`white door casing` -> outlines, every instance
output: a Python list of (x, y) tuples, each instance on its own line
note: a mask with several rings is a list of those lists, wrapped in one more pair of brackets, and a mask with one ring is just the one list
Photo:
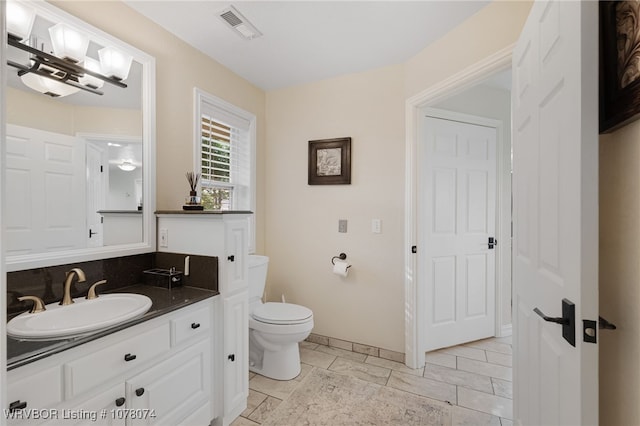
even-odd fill
[(496, 147), (499, 122), (478, 117), (428, 109), (424, 118), (421, 142), (418, 150), (420, 159), (419, 196), (420, 232), (418, 244), (422, 249), (419, 254), (418, 274), (426, 291), (426, 323), (425, 350), (432, 350), (493, 336), (495, 332), (496, 247), (489, 249), (488, 237), (495, 238), (496, 216)]
[(106, 209), (106, 196), (108, 177), (108, 167), (105, 167), (105, 153), (99, 146), (87, 142), (86, 146), (87, 206), (86, 216), (87, 218), (87, 228), (86, 233), (87, 243), (87, 247), (101, 247), (103, 244), (103, 234), (102, 215), (96, 212)]
[[(513, 54), (513, 87), (512, 91), (514, 178), (514, 240), (513, 247), (514, 269), (514, 411), (516, 424), (596, 424), (598, 420), (598, 345), (584, 342), (582, 336), (582, 319), (598, 320), (598, 31), (598, 2), (535, 2)], [(562, 325), (545, 321), (532, 310), (537, 307), (549, 317), (562, 317), (561, 304), (563, 297), (576, 304), (575, 348), (562, 338)]]

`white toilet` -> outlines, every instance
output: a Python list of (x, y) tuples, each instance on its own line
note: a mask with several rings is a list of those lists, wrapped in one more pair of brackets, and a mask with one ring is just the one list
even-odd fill
[(264, 376), (279, 380), (289, 380), (295, 378), (300, 372), (300, 359), (298, 343), (308, 337), (313, 327), (313, 312), (304, 306), (287, 303), (261, 302), (265, 286), (269, 258), (265, 256), (249, 255), (249, 286), (249, 369)]

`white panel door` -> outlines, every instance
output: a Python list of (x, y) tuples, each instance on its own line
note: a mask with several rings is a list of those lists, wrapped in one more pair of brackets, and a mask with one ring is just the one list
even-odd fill
[[(538, 425), (598, 424), (598, 344), (583, 342), (583, 320), (598, 320), (598, 31), (598, 2), (535, 2), (513, 54), (513, 85), (512, 92), (514, 173), (513, 177), (514, 225), (513, 255), (514, 269), (514, 397), (515, 423)], [(546, 321), (534, 312), (535, 307), (550, 317), (562, 317), (562, 300), (566, 298), (575, 304), (575, 339), (575, 348), (562, 337), (563, 325)]]
[(488, 239), (495, 236), (496, 176), (496, 128), (426, 116), (423, 123), (424, 135), (422, 145), (421, 210), (423, 215), (420, 247), (424, 247), (424, 254), (421, 259), (426, 287), (427, 307), (426, 350), (431, 350), (489, 337), (495, 335), (495, 247), (489, 248)]
[(85, 166), (85, 144), (80, 138), (12, 125), (7, 125), (6, 152), (6, 180), (5, 185), (7, 205), (12, 207), (6, 209), (5, 223), (7, 255), (20, 255), (81, 248), (86, 246), (85, 189), (86, 185)]

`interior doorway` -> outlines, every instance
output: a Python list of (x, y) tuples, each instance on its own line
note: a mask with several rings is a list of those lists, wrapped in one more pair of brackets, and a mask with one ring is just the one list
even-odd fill
[[(406, 240), (412, 244), (416, 244), (419, 234), (418, 179), (420, 172), (418, 149), (420, 138), (421, 112), (425, 107), (429, 107), (494, 118), (483, 113), (496, 98), (492, 96), (476, 96), (474, 101), (463, 100), (465, 92), (486, 90), (478, 87), (488, 84), (497, 85), (500, 79), (510, 90), (510, 76), (512, 47), (508, 47), (468, 69), (415, 96), (407, 101), (407, 189)], [(504, 98), (510, 101), (505, 107), (505, 114), (498, 118), (503, 124), (497, 148), (497, 190), (496, 214), (498, 218), (495, 237), (499, 242), (496, 254), (496, 283), (495, 336), (507, 336), (511, 334), (511, 272), (510, 268), (511, 212), (511, 202), (510, 95), (508, 90), (493, 87), (497, 90), (504, 90)], [(413, 255), (420, 252), (420, 246), (411, 246), (411, 253), (406, 256), (406, 267), (405, 288), (406, 292), (405, 339), (406, 364), (413, 368), (419, 368), (424, 365), (427, 334), (425, 329), (429, 306), (425, 286), (418, 267), (418, 256)]]

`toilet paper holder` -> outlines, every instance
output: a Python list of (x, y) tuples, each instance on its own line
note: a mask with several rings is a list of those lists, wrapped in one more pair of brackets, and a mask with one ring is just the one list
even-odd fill
[[(331, 262), (334, 266), (335, 264), (335, 259), (345, 260), (347, 257), (348, 256), (344, 253), (340, 253), (338, 256), (333, 256), (331, 260)], [(349, 265), (348, 264), (347, 269), (351, 267), (351, 265)]]

